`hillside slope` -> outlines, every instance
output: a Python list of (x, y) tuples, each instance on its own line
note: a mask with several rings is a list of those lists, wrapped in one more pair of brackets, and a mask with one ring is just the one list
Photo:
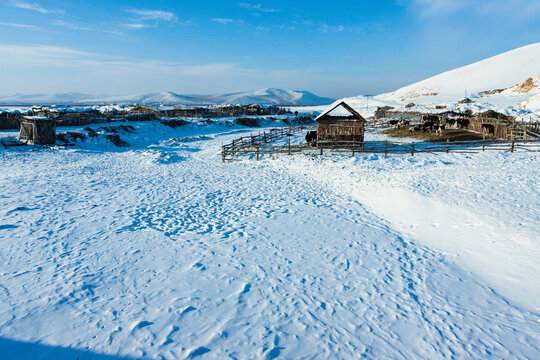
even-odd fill
[[(540, 74), (540, 42), (510, 51), (451, 71), (446, 72), (400, 89), (392, 93), (380, 95), (397, 100), (411, 100), (424, 97), (432, 97), (438, 100), (455, 100), (464, 98), (466, 93), (473, 95), (486, 91), (494, 92), (512, 87), (523, 83), (530, 78), (535, 80), (534, 89), (537, 89), (538, 81)], [(518, 94), (525, 94), (524, 89), (516, 89), (511, 93)]]
[[(477, 112), (488, 110), (493, 110), (516, 116), (524, 120), (539, 117), (540, 109), (538, 97), (540, 93), (540, 43), (526, 46), (465, 66), (443, 73), (404, 87), (392, 92), (378, 95), (372, 98), (361, 96), (343, 99), (367, 116), (372, 116), (377, 106), (391, 106), (396, 109), (429, 112), (443, 111), (447, 109), (470, 110)], [(459, 103), (467, 96), (473, 103), (465, 104)]]

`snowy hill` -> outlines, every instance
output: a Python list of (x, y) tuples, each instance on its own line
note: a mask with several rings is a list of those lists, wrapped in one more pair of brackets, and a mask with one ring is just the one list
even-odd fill
[[(499, 90), (508, 89), (523, 83), (530, 78), (534, 79), (535, 85), (533, 89), (537, 89), (538, 81), (540, 74), (540, 42), (510, 51), (451, 71), (446, 72), (400, 89), (390, 94), (382, 95), (397, 100), (412, 100), (424, 97), (431, 97), (437, 100), (454, 100), (464, 98), (466, 93), (487, 95), (491, 92), (495, 96)], [(525, 94), (524, 89), (515, 88), (505, 95), (510, 96), (514, 94)], [(534, 90), (530, 87), (529, 91)]]
[(23, 95), (19, 94), (12, 96), (0, 98), (0, 104), (9, 104), (13, 105), (22, 104), (40, 104), (44, 105), (55, 104), (101, 104), (105, 103), (130, 104), (147, 104), (145, 105), (158, 104), (168, 105), (235, 104), (242, 105), (249, 104), (272, 105), (326, 105), (331, 103), (335, 100), (318, 96), (308, 91), (302, 90), (287, 90), (281, 89), (269, 88), (260, 90), (225, 94), (209, 95), (182, 95), (171, 92), (165, 92), (124, 96), (97, 97), (78, 93), (57, 94), (49, 95), (38, 94), (34, 95)]
[[(408, 104), (415, 104), (410, 110), (429, 112), (436, 111), (436, 105), (440, 108), (470, 109), (476, 112), (491, 109), (526, 119), (539, 115), (540, 105), (540, 42), (507, 52), (484, 60), (443, 73), (404, 87), (390, 93), (383, 94), (367, 99), (363, 96), (345, 99), (349, 104), (362, 111), (364, 115), (372, 115), (377, 106), (392, 106), (398, 109), (403, 109)], [(472, 104), (461, 104), (458, 102), (467, 96), (472, 100)], [(371, 106), (365, 106), (368, 101)]]

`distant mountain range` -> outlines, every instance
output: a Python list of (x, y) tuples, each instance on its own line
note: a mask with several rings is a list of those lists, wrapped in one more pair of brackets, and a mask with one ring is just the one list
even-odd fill
[(19, 105), (69, 105), (78, 104), (82, 105), (105, 104), (177, 105), (220, 105), (225, 104), (244, 105), (248, 104), (271, 105), (329, 105), (335, 100), (318, 96), (308, 91), (302, 90), (289, 90), (270, 88), (260, 90), (216, 95), (182, 95), (171, 92), (164, 92), (138, 95), (98, 97), (80, 93), (52, 94), (48, 95), (42, 94), (26, 95), (18, 94), (11, 96), (0, 97), (0, 104)]

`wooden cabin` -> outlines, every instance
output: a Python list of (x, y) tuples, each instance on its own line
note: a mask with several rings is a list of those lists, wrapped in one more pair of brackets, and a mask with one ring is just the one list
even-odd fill
[(20, 129), (19, 140), (24, 141), (30, 141), (38, 145), (45, 145), (54, 144), (56, 140), (56, 124), (55, 120), (49, 118), (36, 116), (23, 116), (20, 122)]
[[(345, 142), (357, 142), (364, 143), (365, 124), (366, 120), (356, 111), (343, 101), (329, 109), (320, 115), (315, 120), (317, 123), (317, 146), (321, 145), (348, 146), (352, 145)], [(345, 110), (332, 115), (338, 109)]]

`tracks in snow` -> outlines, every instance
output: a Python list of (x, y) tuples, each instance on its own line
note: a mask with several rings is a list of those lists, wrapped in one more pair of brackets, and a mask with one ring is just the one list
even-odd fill
[(5, 220), (18, 228), (0, 228), (0, 233), (11, 237), (0, 254), (7, 264), (1, 276), (13, 302), (5, 302), (5, 292), (0, 291), (0, 334), (6, 337), (45, 342), (65, 346), (88, 347), (97, 352), (162, 358), (285, 357), (451, 358), (532, 357), (539, 352), (539, 318), (505, 302), (466, 271), (445, 260), (441, 255), (406, 241), (358, 203), (338, 196), (326, 187), (296, 176), (278, 172), (260, 163), (247, 162), (222, 165), (217, 156), (219, 137), (214, 140), (160, 146), (141, 151), (92, 155), (67, 152), (40, 159), (44, 167), (57, 164), (50, 173), (17, 174), (5, 184), (10, 191), (16, 190), (10, 182), (20, 181), (28, 203), (18, 205), (19, 199), (4, 199), (10, 209), (22, 206), (39, 209), (36, 213), (14, 212), (4, 214)]

